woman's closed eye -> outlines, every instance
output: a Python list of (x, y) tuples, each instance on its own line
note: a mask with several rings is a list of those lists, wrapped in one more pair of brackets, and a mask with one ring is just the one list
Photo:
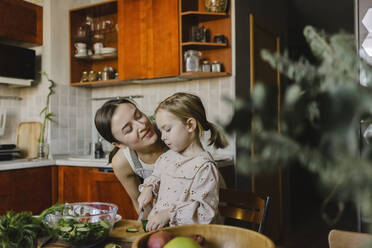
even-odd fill
[(130, 126), (128, 126), (123, 129), (123, 134), (126, 135), (130, 133), (132, 133), (130, 132), (134, 129)]
[(135, 116), (135, 120), (137, 120), (141, 118), (143, 114), (141, 114), (143, 113), (137, 110), (136, 111), (134, 118)]

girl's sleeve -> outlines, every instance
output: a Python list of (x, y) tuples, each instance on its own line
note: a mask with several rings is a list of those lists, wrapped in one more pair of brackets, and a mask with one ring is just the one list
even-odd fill
[(145, 178), (143, 184), (140, 184), (139, 187), (139, 191), (142, 192), (144, 188), (144, 187), (151, 186), (152, 186), (152, 192), (156, 197), (159, 189), (161, 172), (161, 161), (162, 156), (160, 156), (154, 165), (154, 169), (152, 174), (149, 177)]
[(206, 224), (213, 223), (218, 214), (219, 192), (219, 175), (216, 167), (213, 163), (209, 162), (201, 167), (195, 176), (189, 192), (188, 191), (189, 196), (186, 201), (184, 201), (172, 206), (170, 212), (170, 226), (188, 224)]

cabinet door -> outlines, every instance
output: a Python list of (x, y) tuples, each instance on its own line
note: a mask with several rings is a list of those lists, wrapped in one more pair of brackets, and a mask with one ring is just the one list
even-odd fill
[(118, 67), (120, 80), (174, 76), (179, 75), (179, 28), (178, 1), (172, 0), (118, 0), (118, 51), (119, 55), (118, 60)]
[(51, 206), (52, 204), (52, 168), (48, 166), (48, 167), (33, 168), (3, 171), (0, 172), (0, 215), (4, 215), (7, 211), (12, 210), (16, 212), (25, 211), (30, 211), (35, 214), (39, 214), (43, 210)]
[[(252, 14), (250, 14), (250, 44), (252, 53), (250, 54), (251, 72), (251, 78), (250, 87), (253, 88), (255, 82), (259, 81), (271, 84), (271, 93), (273, 96), (273, 101), (271, 107), (271, 113), (277, 117), (277, 129), (280, 133), (279, 119), (280, 109), (280, 76), (277, 70), (272, 69), (269, 64), (261, 59), (260, 52), (263, 48), (273, 52), (279, 52), (280, 48), (280, 40), (276, 33), (261, 23), (256, 20)], [(252, 190), (261, 195), (271, 195), (271, 201), (268, 216), (270, 216), (267, 234), (273, 241), (278, 240), (282, 228), (283, 210), (283, 189), (282, 184), (283, 180), (282, 175), (282, 170), (278, 169), (270, 172), (252, 176)]]
[(118, 212), (122, 217), (124, 219), (137, 219), (137, 214), (131, 200), (129, 196), (113, 172), (102, 172), (97, 169), (92, 169), (89, 175), (90, 181), (90, 200), (93, 201), (108, 202), (116, 204), (118, 207)]
[(20, 41), (42, 45), (42, 7), (26, 2), (18, 0), (4, 0), (0, 2), (0, 14), (1, 18), (0, 25), (0, 36), (3, 37)]
[(89, 201), (89, 191), (90, 187), (89, 182), (90, 178), (89, 177), (89, 172), (91, 168), (78, 167), (68, 166), (59, 166), (58, 171), (58, 202), (62, 203), (69, 202), (69, 203), (74, 202), (80, 202)]

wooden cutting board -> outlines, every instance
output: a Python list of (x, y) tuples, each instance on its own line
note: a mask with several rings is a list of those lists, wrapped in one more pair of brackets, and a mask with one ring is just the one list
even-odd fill
[(18, 148), (21, 149), (21, 153), (24, 158), (37, 158), (38, 154), (38, 139), (40, 135), (41, 131), (41, 123), (39, 122), (22, 122), (18, 125), (17, 132), (16, 143)]

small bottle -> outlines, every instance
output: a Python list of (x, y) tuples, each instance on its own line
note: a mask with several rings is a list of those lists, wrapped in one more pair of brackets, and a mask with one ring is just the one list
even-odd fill
[(98, 71), (97, 76), (97, 81), (103, 80), (102, 79), (102, 72), (100, 71)]
[(95, 146), (95, 152), (94, 152), (96, 160), (97, 159), (99, 159), (104, 157), (104, 152), (102, 146), (101, 138), (99, 138), (98, 141)]
[(88, 82), (89, 80), (88, 76), (88, 72), (87, 71), (83, 71), (82, 76), (80, 82)]
[(90, 82), (95, 81), (97, 80), (97, 76), (95, 71), (91, 70), (88, 75), (88, 78)]

